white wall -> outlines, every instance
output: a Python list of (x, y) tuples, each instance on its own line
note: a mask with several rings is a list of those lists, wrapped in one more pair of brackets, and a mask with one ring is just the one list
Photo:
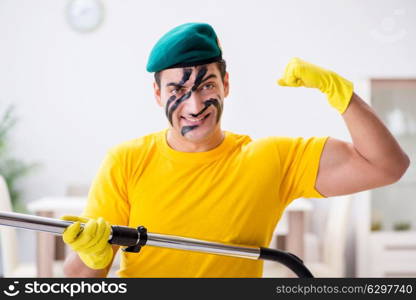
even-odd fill
[(348, 140), (348, 135), (341, 117), (327, 105), (325, 98), (316, 90), (283, 88), (275, 84), (290, 57), (296, 56), (331, 69), (356, 82), (368, 77), (416, 77), (416, 2), (412, 1), (272, 1), (224, 1), (214, 0), (203, 2), (184, 0), (170, 1), (104, 0), (106, 15), (103, 25), (95, 32), (84, 34), (74, 32), (66, 23), (65, 10), (68, 0), (0, 0), (0, 110), (4, 109), (7, 103), (15, 103), (20, 121), (14, 133), (14, 150), (17, 157), (33, 162), (39, 162), (44, 166), (23, 182), (26, 202), (47, 195), (63, 195), (67, 184), (90, 182), (106, 150), (117, 143), (164, 128), (167, 124), (164, 115), (153, 99), (151, 86), (152, 76), (144, 70), (149, 51), (158, 38), (172, 27), (188, 21), (202, 21), (211, 23), (219, 35), (230, 72), (231, 92), (225, 107), (224, 128), (256, 137), (269, 135), (318, 136), (328, 135)]

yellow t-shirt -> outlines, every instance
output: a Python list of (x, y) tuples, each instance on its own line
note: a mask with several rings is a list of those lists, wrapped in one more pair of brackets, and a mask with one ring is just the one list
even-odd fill
[[(167, 129), (159, 132), (126, 142), (109, 151), (91, 187), (88, 203), (84, 211), (83, 216), (96, 218), (102, 216), (113, 225), (144, 226), (152, 233), (168, 234), (217, 242), (264, 247), (268, 246), (277, 223), (287, 205), (294, 199), (301, 197), (322, 198), (321, 194), (314, 188), (322, 150), (327, 138), (302, 138), (272, 137), (253, 140), (248, 136), (225, 131), (225, 139), (218, 147), (206, 152), (189, 153), (177, 151), (169, 147), (165, 138)], [(156, 247), (146, 246), (138, 253), (122, 253), (121, 266), (117, 274), (121, 277), (262, 277), (262, 260), (253, 260)]]

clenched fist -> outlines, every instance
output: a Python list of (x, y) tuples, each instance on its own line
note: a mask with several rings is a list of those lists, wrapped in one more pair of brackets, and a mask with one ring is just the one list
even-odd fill
[[(64, 216), (60, 218), (67, 221), (71, 221), (75, 222), (66, 228), (63, 234), (63, 241), (67, 244), (76, 252), (84, 263), (89, 267), (93, 269), (102, 269), (109, 265), (113, 256), (113, 251), (111, 246), (108, 241), (111, 233), (111, 225), (102, 218), (94, 219), (90, 219), (82, 217), (72, 216)], [(85, 223), (85, 227), (81, 227), (81, 223)]]
[(353, 92), (353, 84), (349, 81), (343, 78), (334, 72), (309, 63), (298, 58), (292, 58), (286, 67), (282, 78), (278, 80), (278, 84), (282, 86), (297, 87), (317, 88), (323, 93), (327, 95), (327, 98), (331, 106), (338, 110), (341, 114), (345, 112), (351, 99)]

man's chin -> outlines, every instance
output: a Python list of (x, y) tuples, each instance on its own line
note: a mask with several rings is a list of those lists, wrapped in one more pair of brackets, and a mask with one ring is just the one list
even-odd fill
[(197, 130), (193, 130), (195, 129), (187, 131), (185, 134), (182, 135), (184, 139), (185, 139), (191, 142), (199, 142), (203, 141), (207, 139), (209, 135), (209, 133), (202, 133)]
[(180, 136), (190, 142), (198, 143), (208, 139), (213, 133), (214, 129), (210, 130), (206, 128), (201, 128), (197, 126), (196, 127), (192, 126), (184, 126), (177, 130), (177, 131)]

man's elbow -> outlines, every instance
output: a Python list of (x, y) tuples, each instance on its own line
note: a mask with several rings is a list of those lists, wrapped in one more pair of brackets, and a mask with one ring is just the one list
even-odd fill
[(399, 181), (406, 172), (410, 165), (410, 160), (407, 154), (403, 152), (400, 156), (396, 158), (396, 159), (390, 168), (386, 172), (386, 176), (388, 179), (388, 183), (391, 184), (395, 183), (395, 182)]

